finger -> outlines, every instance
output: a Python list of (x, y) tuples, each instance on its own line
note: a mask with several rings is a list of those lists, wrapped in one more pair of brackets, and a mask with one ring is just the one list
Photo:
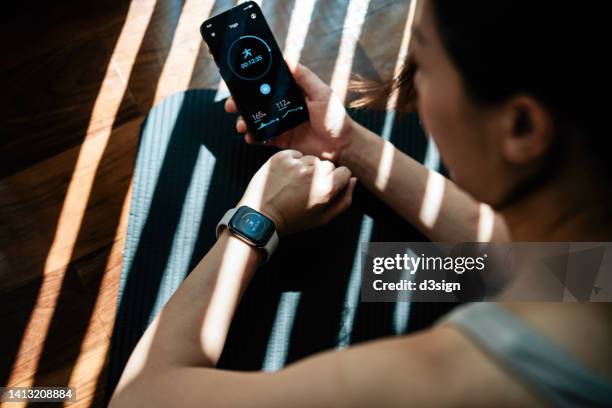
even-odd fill
[(285, 61), (291, 73), (294, 74), (296, 69), (297, 69), (297, 66), (299, 63), (291, 61), (287, 60), (289, 59), (284, 58)]
[(246, 133), (244, 138), (246, 143), (249, 144), (256, 144), (257, 142), (250, 133)]
[(336, 167), (331, 161), (327, 160), (320, 160), (320, 161), (316, 163), (317, 169), (317, 173), (318, 171), (321, 175), (326, 176), (333, 172), (336, 168)]
[(238, 117), (236, 121), (236, 129), (238, 133), (246, 133), (247, 131), (247, 126), (245, 122), (242, 118), (243, 117)]
[(344, 166), (340, 166), (331, 172), (327, 177), (331, 177), (331, 197), (334, 197), (347, 186), (351, 178), (351, 172), (348, 168)]
[(294, 78), (299, 86), (304, 90), (308, 98), (316, 100), (324, 98), (329, 94), (330, 88), (315, 74), (305, 66), (301, 64), (297, 64), (296, 68), (293, 73)]
[(289, 150), (284, 150), (276, 154), (283, 155), (287, 155), (287, 156), (295, 159), (299, 159), (302, 158), (303, 154), (300, 152), (296, 150), (288, 149)]
[(347, 209), (352, 203), (352, 199), (357, 180), (355, 177), (351, 177), (347, 185), (341, 193), (333, 200), (325, 211), (324, 217), (327, 223), (328, 222)]
[(232, 97), (228, 97), (226, 101), (225, 102), (224, 107), (226, 111), (226, 112), (231, 113), (237, 112), (237, 107)]

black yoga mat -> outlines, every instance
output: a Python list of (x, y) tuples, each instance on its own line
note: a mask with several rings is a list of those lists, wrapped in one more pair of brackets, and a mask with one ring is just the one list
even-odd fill
[[(148, 324), (160, 310), (187, 274), (215, 243), (215, 224), (227, 209), (235, 206), (253, 174), (275, 150), (267, 147), (246, 145), (235, 130), (235, 116), (224, 112), (223, 101), (215, 102), (215, 90), (192, 90), (171, 96), (152, 109), (142, 127), (137, 159), (119, 294), (119, 301), (111, 348), (108, 399), (130, 354)], [(425, 237), (396, 215), (384, 204), (358, 185), (352, 208), (325, 227), (283, 239), (272, 259), (257, 272), (243, 298), (233, 321), (218, 367), (237, 370), (276, 370), (293, 361), (323, 350), (343, 347), (370, 339), (407, 333), (425, 327), (451, 308), (453, 304), (359, 303), (358, 241), (427, 241)], [(427, 140), (415, 115), (409, 114), (394, 119), (390, 140), (403, 151), (422, 162), (427, 148)], [(378, 134), (382, 132), (386, 111), (349, 111), (353, 118)]]

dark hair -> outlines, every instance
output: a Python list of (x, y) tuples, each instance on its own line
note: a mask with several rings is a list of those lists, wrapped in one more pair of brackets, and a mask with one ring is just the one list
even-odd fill
[[(612, 77), (610, 44), (612, 20), (608, 2), (595, 0), (561, 1), (527, 0), (464, 1), (450, 0), (430, 0), (436, 26), (444, 47), (461, 76), (466, 93), (476, 103), (487, 105), (499, 103), (519, 94), (530, 95), (541, 103), (551, 114), (557, 127), (587, 138), (597, 156), (607, 161), (611, 146), (608, 121), (611, 117)], [(394, 90), (398, 90), (398, 109), (413, 110), (415, 94), (412, 81), (415, 71), (409, 56), (399, 76), (379, 86), (358, 84), (352, 88), (365, 96), (351, 104), (355, 107), (375, 106), (382, 107), (383, 102)]]

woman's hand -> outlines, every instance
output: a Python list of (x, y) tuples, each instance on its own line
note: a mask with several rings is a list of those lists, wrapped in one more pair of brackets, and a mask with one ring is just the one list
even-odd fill
[(246, 205), (259, 211), (273, 220), (280, 236), (323, 225), (350, 206), (356, 181), (347, 167), (336, 167), (331, 161), (321, 160), (314, 156), (305, 156), (294, 150), (283, 150), (272, 156), (253, 177), (239, 205)]
[[(304, 123), (284, 133), (269, 142), (272, 145), (282, 148), (288, 148), (297, 150), (305, 154), (311, 154), (326, 160), (337, 162), (341, 152), (349, 142), (351, 129), (353, 122), (346, 112), (342, 102), (322, 80), (305, 66), (299, 64), (291, 70), (298, 85), (303, 89), (310, 118), (309, 122)], [(236, 128), (239, 133), (246, 133), (245, 139), (247, 143), (256, 143), (255, 139), (247, 131), (246, 123), (240, 115), (236, 123)], [(230, 96), (225, 103), (225, 110), (230, 113), (237, 112), (236, 104)]]

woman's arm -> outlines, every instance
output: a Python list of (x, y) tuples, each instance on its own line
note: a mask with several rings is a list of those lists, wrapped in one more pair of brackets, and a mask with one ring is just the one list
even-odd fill
[(488, 206), (476, 201), (452, 182), (438, 173), (427, 168), (409, 156), (398, 150), (389, 142), (354, 121), (345, 129), (347, 142), (340, 151), (338, 159), (339, 164), (349, 167), (360, 182), (433, 241), (469, 242), (474, 241), (507, 241), (509, 236), (503, 219)]
[(132, 382), (165, 372), (169, 368), (193, 366), (214, 366), (220, 356), (231, 321), (240, 298), (264, 255), (259, 250), (243, 242), (225, 230), (221, 235), (218, 241), (189, 275), (145, 332), (131, 355), (116, 389), (115, 396), (123, 394)]
[(501, 400), (504, 406), (537, 406), (537, 400), (508, 373), (501, 369), (460, 332), (453, 328), (446, 327), (429, 330), (412, 336), (373, 341), (341, 351), (327, 351), (299, 361), (275, 373), (229, 371), (185, 365), (179, 365), (151, 371), (130, 384), (127, 390), (115, 394), (110, 407), (219, 407), (307, 407), (311, 408), (326, 407), (443, 406), (498, 406)]

